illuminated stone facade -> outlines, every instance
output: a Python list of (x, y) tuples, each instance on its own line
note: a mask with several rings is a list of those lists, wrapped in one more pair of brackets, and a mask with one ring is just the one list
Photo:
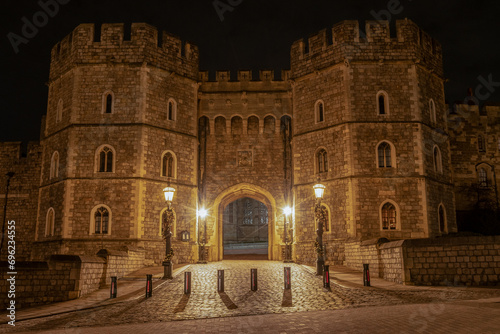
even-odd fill
[[(384, 237), (391, 240), (435, 237), (457, 231), (450, 148), (444, 92), (441, 46), (409, 20), (397, 21), (396, 37), (391, 38), (387, 21), (366, 22), (366, 36), (360, 37), (358, 21), (345, 21), (308, 39), (295, 42), (291, 48), (291, 70), (277, 75), (272, 71), (260, 71), (258, 78), (252, 77), (252, 71), (238, 71), (236, 81), (231, 81), (229, 71), (217, 71), (215, 81), (210, 81), (208, 72), (199, 72), (197, 47), (156, 29), (146, 24), (132, 24), (130, 36), (124, 37), (124, 24), (104, 24), (97, 35), (92, 24), (82, 24), (52, 49), (47, 115), (43, 122), (40, 146), (33, 146), (30, 167), (19, 174), (35, 173), (30, 192), (28, 212), (15, 218), (30, 232), (21, 238), (31, 245), (25, 259), (45, 259), (51, 254), (95, 254), (101, 249), (145, 249), (146, 264), (161, 263), (165, 249), (160, 230), (162, 213), (167, 208), (161, 190), (169, 184), (176, 188), (173, 204), (176, 222), (173, 231), (174, 262), (198, 261), (198, 237), (206, 225), (210, 262), (223, 259), (224, 211), (230, 203), (245, 198), (257, 199), (267, 207), (268, 259), (282, 260), (284, 240), (284, 219), (282, 210), (286, 205), (294, 206), (294, 213), (287, 227), (289, 240), (293, 240), (293, 260), (311, 264), (316, 260), (313, 185), (319, 180), (327, 187), (323, 204), (328, 212), (328, 230), (324, 236), (327, 263), (344, 264), (344, 242)], [(206, 221), (198, 220), (196, 213), (202, 206), (210, 210)], [(2, 148), (12, 161), (13, 154), (4, 143)], [(183, 231), (191, 236), (187, 242), (180, 239)]]

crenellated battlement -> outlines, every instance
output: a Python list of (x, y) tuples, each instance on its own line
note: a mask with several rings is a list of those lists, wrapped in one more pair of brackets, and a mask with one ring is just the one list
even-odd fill
[(250, 82), (282, 82), (290, 80), (290, 70), (282, 70), (279, 77), (275, 79), (275, 72), (272, 70), (259, 70), (259, 75), (258, 79), (253, 79), (253, 71), (249, 70), (241, 70), (237, 71), (237, 81), (231, 80), (231, 72), (226, 70), (215, 71), (215, 81), (209, 79), (210, 77), (210, 71), (199, 71), (199, 81), (202, 83), (208, 82), (229, 83), (235, 83), (239, 82), (243, 83)]
[(359, 22), (355, 20), (340, 22), (332, 27), (330, 39), (325, 29), (309, 37), (307, 41), (303, 39), (295, 41), (291, 48), (291, 69), (293, 77), (299, 77), (306, 74), (341, 63), (347, 64), (354, 61), (376, 61), (380, 62), (389, 61), (411, 60), (424, 66), (441, 76), (443, 72), (442, 65), (442, 48), (440, 43), (431, 37), (410, 20), (406, 19), (396, 21), (396, 36), (392, 38), (388, 21), (366, 21), (364, 33), (360, 28)]
[(121, 23), (103, 24), (98, 32), (94, 24), (81, 24), (74, 29), (72, 33), (67, 36), (53, 47), (51, 54), (51, 64), (50, 79), (53, 80), (76, 64), (121, 63), (145, 63), (174, 72), (180, 75), (196, 80), (198, 76), (199, 51), (197, 46), (183, 41), (175, 36), (166, 32), (159, 33), (156, 28), (145, 23), (134, 23), (129, 27)]

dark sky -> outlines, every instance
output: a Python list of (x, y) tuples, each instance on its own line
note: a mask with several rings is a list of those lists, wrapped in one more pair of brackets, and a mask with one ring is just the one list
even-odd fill
[[(289, 50), (292, 42), (347, 19), (372, 20), (378, 16), (387, 20), (387, 15), (379, 15), (397, 0), (372, 1), (360, 0), (343, 1), (329, 0), (307, 1), (299, 0), (218, 0), (224, 4), (234, 3), (233, 10), (225, 12), (222, 22), (213, 4), (214, 0), (165, 0), (161, 1), (135, 0), (110, 1), (102, 0), (60, 0), (58, 12), (39, 28), (38, 33), (19, 46), (19, 52), (15, 53), (7, 36), (10, 32), (22, 36), (23, 17), (33, 23), (33, 15), (42, 10), (40, 3), (52, 2), (57, 0), (28, 1), (24, 0), (3, 0), (0, 5), (1, 13), (0, 27), (1, 91), (0, 141), (38, 140), (41, 115), (46, 113), (48, 76), (51, 47), (81, 23), (145, 22), (174, 34), (199, 46), (201, 55), (200, 70), (273, 69), (277, 71), (289, 68)], [(449, 80), (446, 86), (447, 101), (464, 101), (468, 87), (475, 89), (485, 81), (494, 81), (490, 85), (491, 94), (485, 87), (479, 90), (492, 101), (500, 101), (500, 2), (493, 0), (457, 0), (451, 1), (400, 0), (395, 13), (389, 18), (394, 28), (396, 19), (410, 18), (443, 45), (445, 76)]]

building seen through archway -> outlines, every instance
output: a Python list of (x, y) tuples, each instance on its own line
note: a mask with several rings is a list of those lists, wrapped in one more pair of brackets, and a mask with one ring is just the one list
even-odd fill
[(224, 258), (228, 259), (242, 257), (249, 255), (259, 255), (255, 258), (267, 259), (268, 247), (268, 210), (265, 204), (257, 200), (246, 197), (234, 201), (228, 204), (224, 209), (223, 222), (223, 236)]

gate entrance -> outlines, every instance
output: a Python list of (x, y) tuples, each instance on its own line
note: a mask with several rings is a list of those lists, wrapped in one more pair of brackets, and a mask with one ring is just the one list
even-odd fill
[(236, 200), (228, 204), (225, 208), (223, 214), (223, 255), (224, 259), (257, 259), (268, 260), (268, 253), (269, 219), (267, 206), (263, 203), (253, 198), (245, 197)]
[[(242, 247), (250, 247), (248, 252), (260, 252), (261, 259), (274, 260), (279, 260), (281, 257), (281, 246), (279, 242), (279, 238), (276, 232), (276, 202), (273, 196), (265, 189), (256, 185), (245, 183), (241, 183), (226, 189), (220, 193), (214, 201), (213, 208), (213, 216), (215, 219), (216, 235), (211, 252), (210, 261), (220, 261), (224, 259), (230, 259), (234, 254), (228, 253), (237, 253), (235, 248), (240, 248), (240, 252), (247, 252)], [(238, 213), (241, 217), (238, 223)], [(230, 210), (232, 213), (232, 218), (230, 215)], [(267, 244), (267, 253), (265, 249)], [(245, 209), (247, 213), (245, 217)], [(262, 249), (258, 251), (255, 249)]]

